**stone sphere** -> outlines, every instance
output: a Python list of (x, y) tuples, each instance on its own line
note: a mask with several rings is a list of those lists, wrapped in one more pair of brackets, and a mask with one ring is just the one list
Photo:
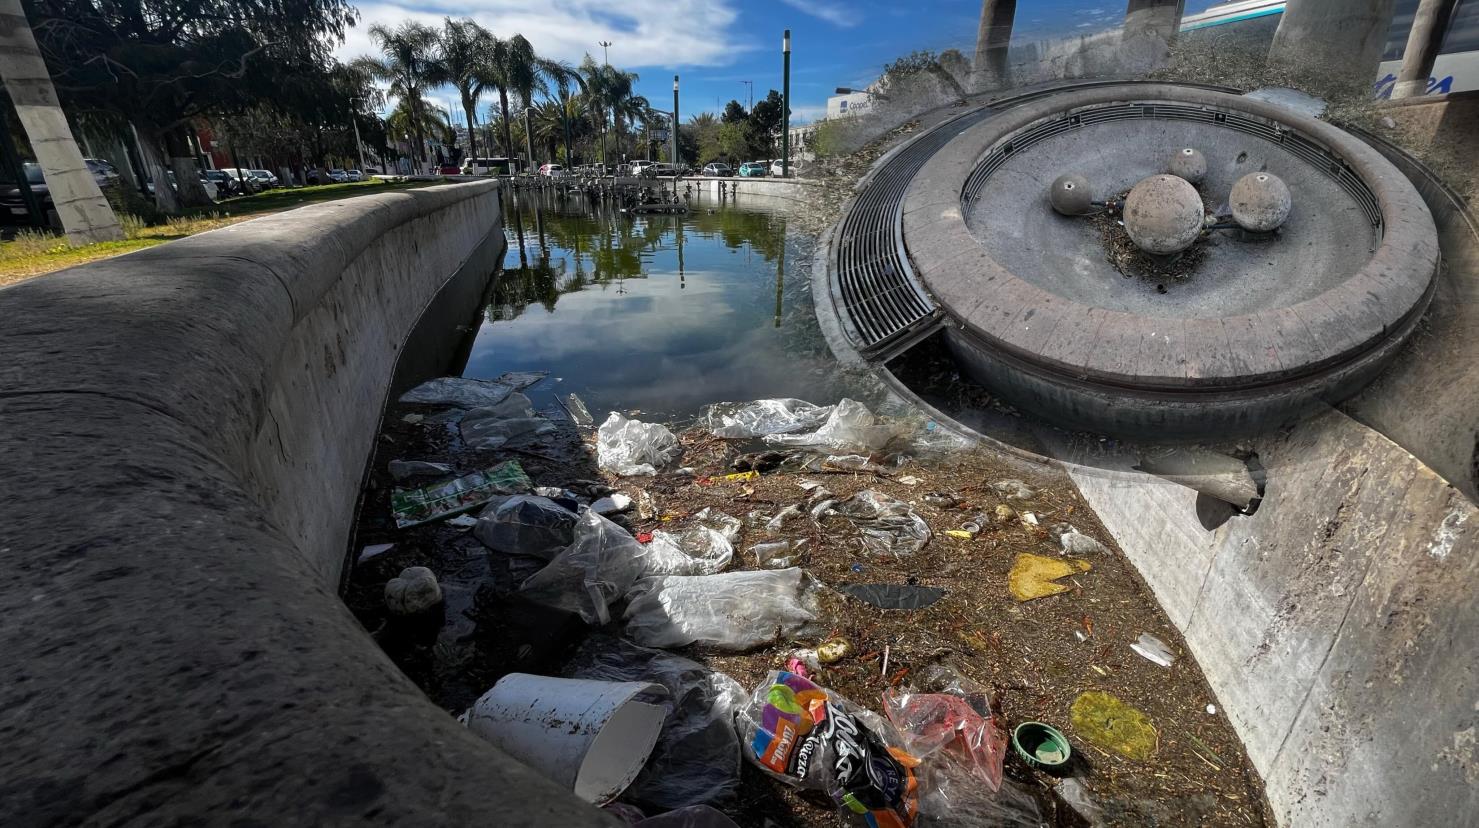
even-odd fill
[(1066, 174), (1055, 179), (1050, 188), (1049, 199), (1054, 211), (1069, 216), (1080, 216), (1092, 211), (1092, 194), (1087, 180), (1082, 176), (1075, 174)]
[(1123, 218), (1126, 231), (1137, 247), (1152, 254), (1167, 255), (1181, 252), (1195, 242), (1203, 228), (1205, 212), (1200, 195), (1186, 180), (1173, 175), (1161, 174), (1148, 177), (1135, 185), (1126, 198), (1123, 211)]
[(1279, 227), (1287, 220), (1292, 208), (1292, 197), (1286, 184), (1275, 175), (1266, 172), (1250, 173), (1239, 179), (1232, 187), (1229, 199), (1233, 218), (1240, 227), (1253, 232), (1269, 232)]
[(429, 610), (442, 602), (443, 598), (442, 591), (435, 575), (430, 569), (420, 566), (404, 568), (399, 575), (386, 583), (384, 590), (384, 597), (387, 608), (391, 613), (398, 615), (414, 615)]
[(1207, 161), (1201, 152), (1191, 147), (1186, 147), (1175, 152), (1171, 157), (1167, 165), (1167, 170), (1169, 174), (1179, 177), (1195, 185), (1201, 183), (1207, 173)]

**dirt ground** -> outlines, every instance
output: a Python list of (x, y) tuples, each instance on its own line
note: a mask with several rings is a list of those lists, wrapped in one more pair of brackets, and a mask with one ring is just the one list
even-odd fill
[[(345, 600), (394, 660), (448, 713), (459, 713), (506, 672), (557, 673), (569, 652), (590, 632), (575, 618), (522, 602), (513, 590), (543, 562), (491, 552), (468, 533), (439, 522), (397, 531), (390, 519), (387, 462), (395, 457), (451, 462), (460, 474), (516, 458), (536, 484), (580, 489), (602, 481), (654, 506), (645, 519), (635, 509), (617, 519), (635, 533), (684, 526), (687, 515), (711, 506), (743, 519), (753, 509), (768, 515), (808, 499), (798, 482), (815, 479), (841, 498), (869, 488), (911, 503), (934, 533), (922, 551), (905, 557), (875, 556), (862, 549), (856, 529), (842, 518), (789, 520), (778, 537), (810, 538), (810, 551), (801, 565), (823, 584), (869, 583), (920, 584), (944, 588), (944, 599), (923, 610), (883, 610), (827, 589), (821, 602), (827, 635), (773, 644), (741, 655), (677, 650), (753, 688), (772, 669), (784, 668), (789, 653), (835, 635), (849, 640), (853, 654), (813, 675), (819, 683), (878, 713), (885, 688), (910, 685), (931, 663), (942, 662), (992, 689), (1006, 730), (1026, 720), (1050, 723), (1068, 735), (1076, 760), (1069, 768), (1101, 806), (1107, 825), (1257, 826), (1274, 824), (1263, 798), (1261, 782), (1176, 630), (1066, 477), (1055, 469), (976, 450), (932, 461), (887, 462), (876, 472), (770, 470), (751, 481), (704, 484), (703, 477), (729, 472), (746, 446), (713, 438), (696, 427), (680, 433), (687, 450), (681, 463), (697, 473), (617, 480), (596, 470), (589, 432), (565, 421), (558, 433), (494, 452), (466, 451), (446, 424), (402, 421), (404, 414), (436, 415), (433, 407), (392, 405), (363, 499), (354, 549), (392, 541), (396, 547), (351, 569)], [(1070, 721), (1070, 705), (1084, 691), (1106, 691), (1142, 711), (1155, 726), (1159, 743), (1149, 760), (1131, 760), (1087, 742)], [(799, 793), (745, 764), (738, 801), (717, 804), (743, 826), (840, 825), (825, 797)], [(1060, 557), (1057, 531), (1064, 523), (1106, 544), (1106, 551), (1084, 556), (1092, 570), (1064, 579), (1068, 592), (1020, 603), (1007, 590), (1008, 573), (1020, 552)], [(426, 565), (436, 572), (447, 596), (444, 614), (412, 624), (386, 615), (380, 595), (384, 582), (409, 565)], [(1009, 748), (1005, 772), (1035, 794), (1047, 825), (1085, 824), (1051, 794), (1057, 779), (1027, 767)], [(1162, 639), (1177, 656), (1172, 668), (1161, 667), (1133, 652), (1129, 645), (1145, 631)], [(728, 570), (756, 569), (750, 545), (770, 539), (748, 529)], [(980, 513), (991, 516), (975, 538), (961, 539), (944, 534)], [(1005, 479), (1022, 480), (1034, 493), (1025, 500), (1001, 494), (990, 485)], [(947, 508), (928, 504), (926, 493), (948, 493), (960, 502)], [(1036, 527), (1019, 516), (1035, 514)]]

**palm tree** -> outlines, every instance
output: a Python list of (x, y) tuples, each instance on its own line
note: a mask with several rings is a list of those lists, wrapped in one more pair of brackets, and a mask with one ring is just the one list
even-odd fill
[(570, 127), (572, 107), (571, 88), (578, 88), (582, 94), (586, 88), (584, 78), (576, 68), (564, 61), (544, 61), (543, 70), (557, 91), (565, 151), (565, 164), (573, 164), (570, 143)]
[[(555, 147), (559, 140), (565, 123), (563, 104), (557, 100), (548, 100), (533, 107), (531, 132), (533, 137), (548, 154), (551, 159), (556, 155)], [(570, 164), (568, 152), (564, 163)]]
[[(423, 136), (430, 135), (434, 136), (446, 132), (446, 125), (442, 119), (448, 116), (445, 110), (423, 104), (418, 107), (412, 106), (409, 101), (402, 99), (386, 119), (386, 129), (393, 136), (413, 135), (424, 156), (424, 143)], [(417, 149), (413, 148), (413, 156), (417, 153)]]
[(588, 52), (577, 70), (584, 81), (584, 87), (588, 113), (592, 117), (593, 125), (601, 134), (601, 160), (603, 164), (608, 162), (606, 150), (606, 116), (607, 86), (609, 82), (609, 74), (604, 66), (595, 62)]
[[(400, 99), (407, 108), (409, 122), (416, 130), (415, 137), (418, 148), (422, 144), (425, 103), (422, 94), (427, 85), (433, 82), (438, 39), (435, 30), (413, 21), (406, 21), (394, 29), (376, 23), (369, 28), (369, 34), (382, 52), (381, 58), (363, 57), (355, 61), (355, 65), (379, 80), (390, 83), (390, 94)], [(424, 159), (423, 153), (418, 157)]]
[(476, 157), (476, 105), (484, 88), (482, 64), (490, 48), (492, 35), (476, 22), (469, 19), (457, 20), (446, 18), (439, 40), (439, 54), (431, 69), (430, 83), (447, 83), (457, 88), (468, 124), (469, 156)]
[(527, 109), (535, 88), (544, 88), (536, 67), (537, 58), (531, 44), (521, 35), (517, 34), (506, 40), (493, 39), (488, 48), (481, 73), (486, 84), (495, 87), (499, 91), (500, 108), (503, 124), (504, 147), (507, 155), (511, 157), (513, 153), (512, 125), (508, 99), (509, 92), (520, 94), (523, 98)]

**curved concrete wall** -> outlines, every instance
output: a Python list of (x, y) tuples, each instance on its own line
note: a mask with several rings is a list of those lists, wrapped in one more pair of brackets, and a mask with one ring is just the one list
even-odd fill
[(282, 825), (393, 824), (607, 825), (603, 815), (474, 737), (429, 702), (387, 659), (339, 600), (336, 590), (364, 465), (402, 343), (434, 296), (459, 269), (496, 267), (503, 247), (496, 185), (490, 182), (426, 188), (303, 208), (0, 289), (0, 560), (8, 582), (0, 592), (0, 646), (8, 670), (0, 692), (0, 811), (7, 825), (270, 823)]

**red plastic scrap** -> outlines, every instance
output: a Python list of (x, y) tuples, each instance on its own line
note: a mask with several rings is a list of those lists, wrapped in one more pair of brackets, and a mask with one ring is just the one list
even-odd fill
[(946, 758), (959, 762), (972, 774), (988, 785), (992, 791), (1000, 790), (1007, 739), (991, 714), (981, 715), (965, 697), (949, 694), (927, 694), (903, 692), (891, 689), (883, 693), (884, 709), (890, 721), (906, 740), (906, 749), (913, 755), (925, 760), (942, 758), (935, 755), (943, 751)]
[(638, 542), (642, 544), (646, 544), (651, 542), (653, 538), (653, 534), (650, 532), (638, 532), (635, 537)]

